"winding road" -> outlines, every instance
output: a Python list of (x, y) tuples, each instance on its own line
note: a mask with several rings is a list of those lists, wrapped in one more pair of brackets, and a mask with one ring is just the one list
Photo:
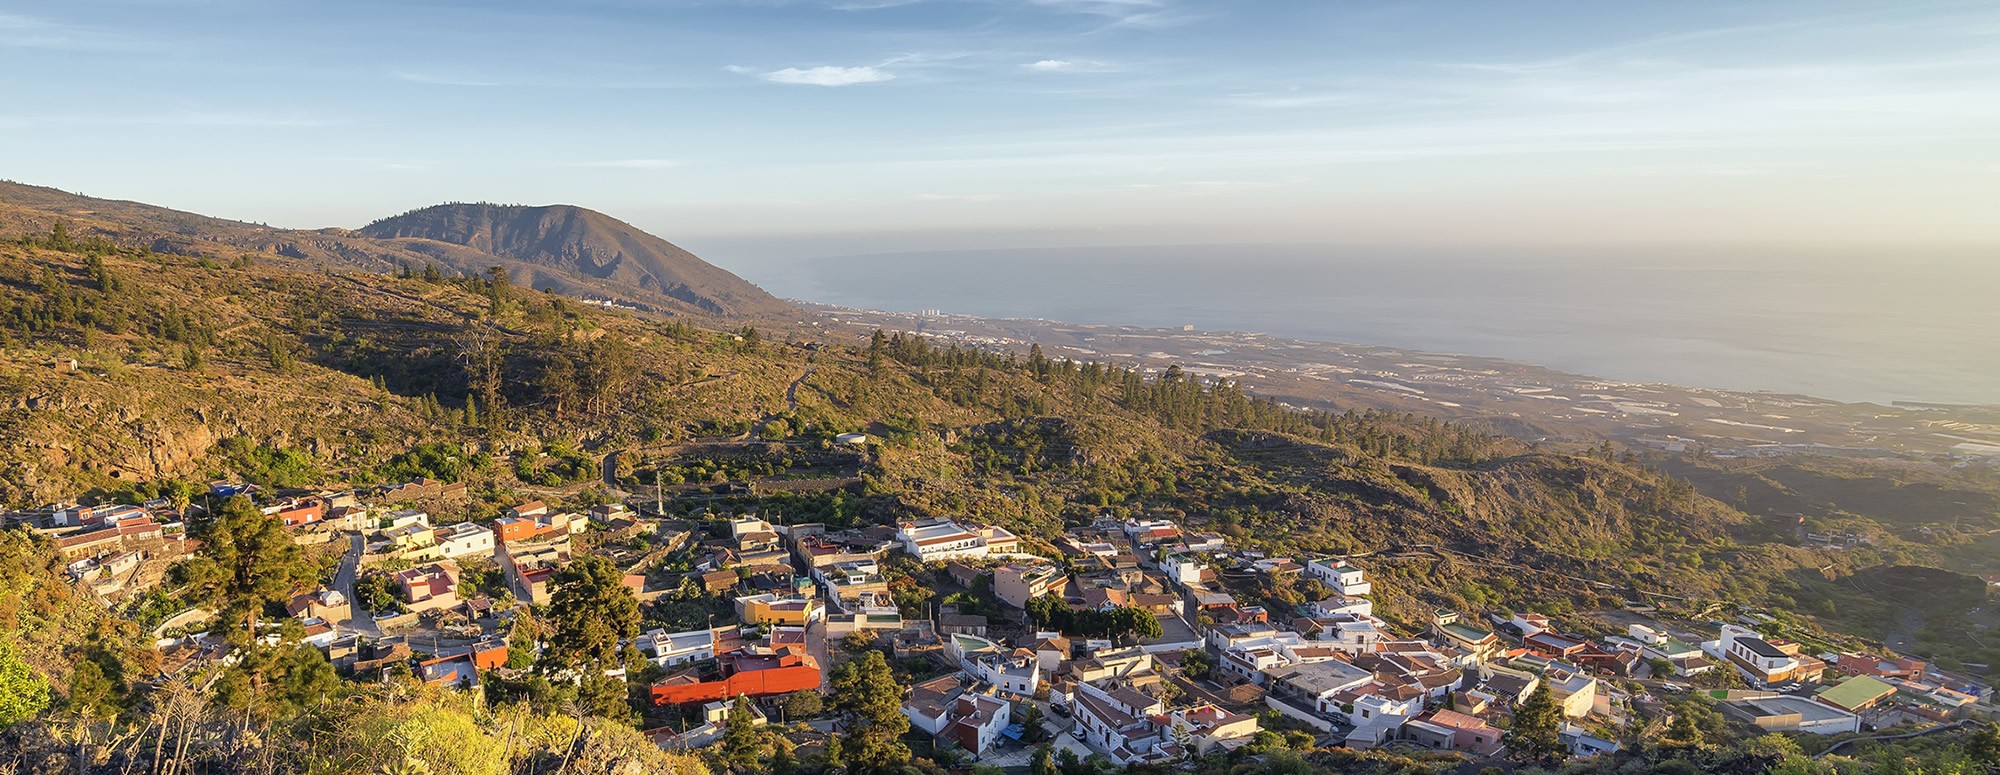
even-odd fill
[(797, 392), (802, 383), (816, 372), (817, 366), (810, 366), (801, 375), (791, 382), (785, 393), (786, 407), (784, 412), (770, 414), (759, 420), (751, 429), (745, 438), (752, 438), (761, 436), (764, 429), (768, 424), (776, 420), (780, 415), (796, 412), (798, 407)]
[[(785, 393), (786, 409), (782, 412), (769, 414), (760, 419), (743, 435), (735, 437), (734, 441), (743, 441), (758, 437), (767, 425), (785, 414), (795, 412), (798, 407), (797, 391), (802, 384), (817, 371), (817, 366), (810, 366), (789, 384)], [(632, 494), (621, 487), (617, 476), (619, 456), (627, 450), (613, 450), (602, 457), (600, 464), (600, 479), (611, 495), (620, 500), (628, 500)]]
[(343, 556), (332, 587), (348, 598), (351, 614), (346, 627), (372, 637), (379, 637), (381, 633), (373, 619), (356, 596), (354, 586), (358, 576), (358, 566), (365, 549), (364, 536), (358, 532), (349, 536), (350, 548)]

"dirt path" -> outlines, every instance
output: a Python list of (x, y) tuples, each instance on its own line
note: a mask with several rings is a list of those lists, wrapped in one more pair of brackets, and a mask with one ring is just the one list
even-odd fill
[(1851, 739), (1842, 741), (1815, 755), (1815, 759), (1822, 758), (1836, 753), (1849, 745), (1866, 741), (1879, 741), (1905, 739), (1924, 736), (1960, 728), (1970, 722), (1961, 720), (1948, 724), (1908, 733), (1885, 735)]
[(761, 436), (764, 429), (782, 414), (789, 414), (795, 412), (798, 406), (797, 391), (801, 384), (816, 372), (817, 366), (810, 366), (798, 377), (789, 384), (785, 394), (786, 408), (784, 412), (767, 415), (755, 424), (744, 438), (752, 438)]

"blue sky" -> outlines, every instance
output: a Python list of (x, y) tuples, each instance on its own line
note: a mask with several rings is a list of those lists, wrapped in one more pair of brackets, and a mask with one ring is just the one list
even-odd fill
[(567, 202), (600, 209), (677, 240), (718, 244), (750, 238), (857, 249), (1166, 241), (1411, 243), (1993, 243), (2000, 235), (2000, 4), (1981, 2), (1388, 2), (1213, 0), (619, 0), (442, 2), (438, 0), (10, 0), (0, 11), (0, 177), (284, 226), (354, 225), (435, 201)]

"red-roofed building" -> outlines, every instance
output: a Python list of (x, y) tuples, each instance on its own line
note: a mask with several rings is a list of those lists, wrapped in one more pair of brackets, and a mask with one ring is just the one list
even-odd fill
[(414, 612), (456, 605), (458, 601), (456, 590), (458, 579), (458, 570), (454, 563), (435, 563), (421, 568), (415, 568), (399, 572), (394, 577), (402, 593)]
[(326, 515), (326, 503), (318, 498), (299, 501), (294, 501), (265, 508), (263, 513), (278, 518), (286, 527), (296, 527), (321, 521)]
[(114, 549), (121, 545), (120, 531), (115, 528), (97, 530), (85, 533), (57, 538), (55, 542), (57, 550), (64, 560), (88, 557)]
[(802, 651), (788, 646), (781, 653), (768, 655), (732, 654), (722, 660), (724, 678), (703, 680), (687, 672), (653, 684), (650, 690), (653, 705), (661, 706), (714, 701), (742, 696), (759, 697), (780, 695), (806, 689), (817, 689), (821, 682), (820, 671)]
[(1523, 641), (1523, 645), (1539, 656), (1551, 659), (1565, 659), (1583, 651), (1589, 645), (1584, 641), (1567, 637), (1552, 632), (1544, 631), (1527, 636)]
[(1901, 656), (1883, 657), (1861, 652), (1842, 652), (1838, 657), (1835, 667), (1844, 675), (1865, 675), (1881, 678), (1906, 678), (1923, 675), (1928, 667), (1924, 660)]
[(549, 514), (549, 506), (542, 500), (531, 500), (510, 509), (508, 516), (524, 519), (533, 519)]

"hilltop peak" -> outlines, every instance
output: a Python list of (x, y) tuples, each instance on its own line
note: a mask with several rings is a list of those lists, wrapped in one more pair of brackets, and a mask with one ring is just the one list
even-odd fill
[(523, 264), (509, 267), (519, 282), (537, 287), (585, 278), (663, 296), (705, 312), (736, 315), (769, 312), (783, 304), (765, 291), (669, 242), (604, 213), (570, 204), (536, 205), (481, 203), (443, 203), (377, 221), (358, 230), (361, 235), (384, 240), (421, 240), (461, 246)]

